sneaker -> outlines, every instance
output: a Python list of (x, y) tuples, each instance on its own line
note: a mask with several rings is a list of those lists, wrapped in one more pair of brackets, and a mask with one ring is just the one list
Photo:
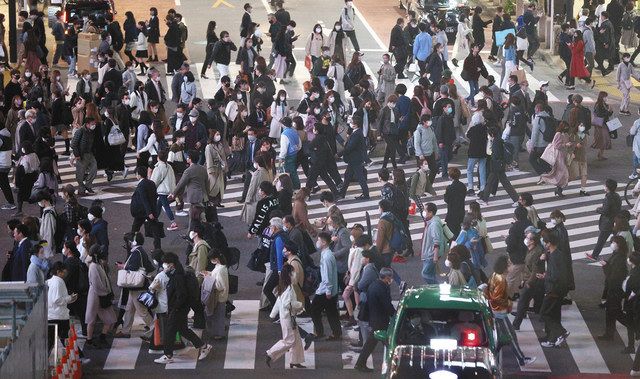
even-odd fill
[(467, 196), (475, 196), (475, 191), (472, 189), (468, 189), (467, 192)]
[(126, 166), (125, 165), (123, 172), (123, 178), (126, 179), (128, 175), (129, 171), (129, 168)]
[(631, 180), (634, 180), (638, 178), (638, 174), (636, 173), (634, 173), (630, 175), (627, 177)]
[(188, 212), (184, 211), (179, 211), (174, 214), (177, 216), (188, 216)]
[(16, 209), (16, 205), (9, 203), (7, 204), (2, 205), (1, 209), (6, 210), (12, 210)]
[(551, 348), (556, 346), (556, 344), (552, 342), (547, 341), (543, 341), (542, 343), (541, 341), (541, 346), (547, 348)]
[(198, 360), (204, 360), (209, 354), (212, 350), (212, 346), (208, 344), (204, 345), (206, 346), (201, 347), (199, 353)]
[(589, 260), (594, 262), (597, 261), (597, 257), (594, 257), (593, 254), (585, 253), (585, 257)]
[(154, 360), (155, 363), (164, 364), (174, 363), (173, 362), (173, 357), (169, 357), (165, 355), (162, 356)]
[(565, 333), (558, 337), (555, 343), (556, 346), (559, 346), (563, 344), (566, 340), (570, 334), (570, 332), (566, 331), (565, 332)]
[(177, 223), (174, 222), (173, 221), (169, 227), (167, 227), (168, 232), (169, 231), (174, 231), (178, 229), (178, 227)]
[(522, 362), (519, 362), (519, 365), (522, 366), (526, 366), (536, 361), (537, 358), (535, 357), (524, 357)]
[(80, 361), (82, 365), (86, 365), (90, 363), (91, 361), (91, 359), (87, 358), (81, 358)]
[(95, 194), (95, 191), (91, 188), (86, 188), (86, 192), (90, 194)]

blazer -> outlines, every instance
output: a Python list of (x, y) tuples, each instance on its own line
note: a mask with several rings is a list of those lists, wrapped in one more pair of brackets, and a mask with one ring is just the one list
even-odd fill
[(372, 330), (385, 330), (388, 326), (390, 319), (395, 313), (395, 309), (391, 301), (390, 290), (390, 286), (380, 280), (376, 280), (367, 288), (367, 301), (366, 303), (369, 308), (369, 323)]
[(193, 163), (185, 170), (173, 193), (179, 195), (184, 193), (184, 201), (191, 204), (199, 204), (208, 201), (208, 176), (206, 168), (203, 166)]
[(621, 200), (620, 196), (615, 192), (610, 192), (605, 195), (602, 207), (597, 208), (596, 212), (600, 214), (599, 223), (599, 227), (600, 231), (613, 231), (613, 220), (615, 216), (620, 212), (621, 208)]
[(166, 96), (165, 91), (162, 85), (161, 81), (158, 81), (158, 85), (160, 90), (160, 94), (156, 89), (151, 78), (145, 84), (145, 91), (148, 97), (148, 101), (153, 100), (157, 101), (163, 105), (166, 100)]
[(349, 165), (359, 166), (364, 164), (366, 155), (366, 143), (365, 138), (360, 129), (355, 129), (352, 133), (347, 140), (343, 152), (343, 161)]
[(110, 81), (113, 83), (114, 87), (114, 92), (117, 93), (123, 82), (122, 79), (122, 73), (115, 68), (111, 69), (109, 69), (104, 75), (102, 83), (103, 87), (106, 82)]
[(157, 218), (157, 210), (156, 205), (157, 197), (156, 186), (154, 182), (148, 179), (144, 178), (138, 184), (132, 196), (130, 207), (130, 211), (133, 218), (145, 218), (152, 214)]

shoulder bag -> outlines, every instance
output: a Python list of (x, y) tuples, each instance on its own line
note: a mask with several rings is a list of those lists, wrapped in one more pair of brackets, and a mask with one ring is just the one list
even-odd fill
[[(141, 265), (140, 269), (136, 271), (132, 271), (124, 269), (118, 270), (117, 277), (117, 285), (122, 288), (135, 289), (139, 289), (144, 287), (146, 280), (146, 276), (143, 270), (143, 258), (144, 257), (140, 256)], [(124, 265), (126, 267), (128, 262), (131, 257), (131, 254)], [(139, 249), (135, 251), (142, 255)]]
[(109, 133), (107, 137), (107, 141), (111, 146), (115, 146), (123, 144), (127, 141), (124, 135), (120, 129), (119, 126), (114, 124), (111, 128)]

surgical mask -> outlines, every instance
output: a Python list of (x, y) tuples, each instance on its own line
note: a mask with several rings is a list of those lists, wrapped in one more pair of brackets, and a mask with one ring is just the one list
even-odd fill
[(96, 124), (91, 124), (89, 127), (90, 130), (94, 130), (96, 128)]
[(314, 112), (314, 114), (319, 115), (321, 111), (320, 109), (315, 109)]
[(248, 138), (249, 141), (251, 142), (255, 142), (257, 138), (257, 137), (253, 135), (249, 135)]
[(178, 138), (177, 141), (179, 143), (184, 144), (185, 142), (185, 138)]
[(453, 108), (449, 107), (448, 109), (447, 107), (447, 112), (448, 114), (452, 114), (453, 112)]
[(329, 103), (334, 103), (335, 99), (334, 97), (331, 97), (328, 99)]
[(188, 81), (188, 78), (185, 76), (184, 75), (183, 80), (185, 83)]
[(578, 128), (578, 130), (580, 133), (584, 133), (586, 129), (584, 125), (580, 125)]
[(328, 228), (328, 230), (333, 231), (335, 230), (335, 227), (331, 225), (329, 225)]
[(154, 258), (153, 262), (154, 266), (159, 267), (160, 265), (160, 263), (156, 260)]
[(84, 235), (83, 234), (81, 229), (79, 228), (77, 228), (76, 233), (80, 236)]
[(286, 96), (280, 96), (280, 100), (283, 101), (287, 100), (286, 99)]
[(255, 163), (253, 164), (255, 169), (257, 170), (259, 167), (258, 163)]
[(549, 224), (553, 226), (555, 226), (557, 223), (556, 219), (552, 219), (554, 218), (550, 219)]
[(428, 126), (431, 126), (432, 125), (432, 121), (430, 120), (426, 122), (427, 127)]
[(169, 266), (170, 267), (168, 263), (163, 263), (162, 265), (163, 269), (165, 272), (169, 270)]
[(197, 120), (197, 117), (189, 117), (190, 120), (192, 124), (195, 124)]
[(194, 231), (190, 231), (189, 233), (189, 237), (192, 241), (195, 238), (196, 234), (196, 232)]
[(616, 251), (618, 250), (618, 246), (617, 243), (613, 242), (611, 244), (611, 249), (612, 251)]
[(25, 77), (29, 78), (33, 75), (32, 74), (31, 72), (25, 72)]
[(103, 212), (103, 216), (105, 214), (106, 210), (106, 208), (104, 207), (101, 208)]
[(353, 244), (355, 241), (355, 237), (352, 235), (350, 235), (350, 240)]
[(110, 112), (106, 111), (104, 112), (104, 116), (108, 118), (109, 117), (109, 113)]
[(341, 30), (341, 26), (337, 25), (336, 24), (335, 29), (336, 31), (340, 31)]
[(177, 112), (176, 115), (177, 118), (182, 118), (184, 115), (184, 113), (182, 112)]
[(320, 249), (322, 246), (320, 242), (321, 241), (316, 241), (315, 246), (317, 249)]
[(40, 201), (37, 203), (39, 207), (44, 208), (44, 203), (41, 201)]
[(632, 263), (628, 257), (627, 262), (627, 264), (630, 265), (632, 265)]
[(318, 34), (322, 32), (322, 28), (315, 28), (315, 32), (318, 33)]
[(282, 190), (282, 185), (280, 181), (278, 181), (277, 183), (276, 181), (275, 187), (278, 192)]
[(242, 94), (237, 94), (237, 96), (236, 96), (238, 100), (242, 100)]
[(92, 214), (88, 214), (87, 218), (88, 218), (89, 221), (93, 221), (95, 218), (96, 217)]
[(446, 259), (445, 261), (445, 265), (448, 269), (449, 268), (451, 267), (451, 263), (450, 260)]
[(387, 104), (389, 108), (393, 108), (395, 107), (395, 103), (391, 102), (390, 102)]
[(525, 238), (523, 242), (525, 246), (528, 246), (530, 242), (530, 239), (529, 238)]
[(219, 142), (221, 140), (221, 136), (219, 135), (215, 135), (214, 137), (214, 141), (217, 142)]
[(297, 128), (297, 123), (293, 122), (292, 121), (292, 126), (290, 127), (294, 129)]
[(60, 81), (61, 77), (60, 79), (60, 76), (57, 76), (56, 79), (56, 81)]

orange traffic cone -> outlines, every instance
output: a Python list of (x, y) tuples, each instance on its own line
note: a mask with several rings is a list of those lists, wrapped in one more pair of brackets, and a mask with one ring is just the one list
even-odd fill
[(66, 355), (64, 355), (61, 360), (62, 366), (62, 374), (61, 378), (68, 379), (70, 378), (69, 372), (70, 373), (68, 362), (68, 356)]

